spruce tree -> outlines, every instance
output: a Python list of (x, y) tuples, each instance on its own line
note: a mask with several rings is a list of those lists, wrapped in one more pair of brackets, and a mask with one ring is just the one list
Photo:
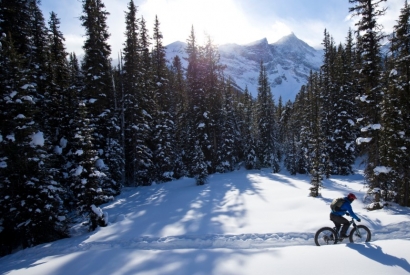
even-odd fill
[(151, 53), (149, 52), (150, 44), (150, 37), (146, 25), (146, 20), (142, 17), (140, 21), (139, 30), (139, 40), (138, 49), (140, 53), (139, 61), (140, 60), (138, 83), (137, 82), (138, 96), (138, 106), (141, 116), (138, 115), (137, 120), (137, 126), (138, 136), (140, 139), (137, 144), (137, 148), (136, 179), (137, 185), (151, 185), (155, 180), (155, 171), (154, 156), (155, 144), (153, 140), (154, 114), (156, 110), (153, 90), (154, 90), (152, 63)]
[(234, 108), (233, 91), (230, 81), (226, 85), (223, 98), (224, 102), (222, 110), (222, 121), (220, 125), (221, 131), (221, 136), (220, 141), (218, 145), (218, 158), (219, 162), (218, 162), (216, 167), (216, 171), (221, 173), (234, 170), (234, 166), (238, 161), (239, 159), (235, 150), (235, 143), (238, 143), (238, 139), (239, 129), (237, 129), (237, 124), (235, 120)]
[(207, 136), (205, 132), (205, 127), (206, 121), (209, 117), (206, 108), (206, 103), (205, 92), (202, 86), (201, 87), (200, 54), (195, 35), (194, 28), (192, 27), (190, 36), (187, 41), (187, 46), (186, 50), (188, 55), (188, 65), (186, 74), (187, 84), (187, 93), (189, 97), (188, 101), (189, 107), (188, 106), (189, 126), (190, 126), (188, 140), (189, 148), (187, 154), (188, 154), (187, 158), (190, 162), (188, 170), (189, 171), (189, 175), (195, 177), (197, 185), (204, 185), (209, 174), (204, 152), (208, 143)]
[(54, 162), (49, 138), (44, 128), (41, 112), (44, 105), (44, 99), (47, 94), (46, 81), (48, 73), (46, 69), (48, 63), (47, 56), (48, 50), (47, 31), (42, 14), (38, 6), (39, 1), (3, 1), (0, 12), (0, 33), (5, 34), (2, 38), (1, 61), (1, 70), (2, 102), (2, 125), (0, 129), (1, 141), (1, 191), (2, 199), (1, 204), (4, 230), (0, 233), (2, 242), (11, 249), (19, 246), (26, 247), (54, 240), (67, 235), (65, 212), (62, 206), (61, 196), (63, 192), (58, 181), (58, 171)]
[(177, 54), (172, 61), (172, 65), (170, 71), (170, 88), (173, 92), (175, 97), (174, 118), (175, 116), (175, 149), (174, 147), (175, 154), (174, 177), (179, 178), (187, 175), (187, 165), (186, 165), (189, 161), (186, 154), (189, 148), (186, 141), (189, 134), (188, 102), (188, 97), (186, 93), (186, 86), (183, 69), (180, 57)]
[(123, 53), (123, 57), (120, 70), (120, 77), (122, 76), (120, 84), (122, 95), (121, 106), (123, 125), (125, 164), (125, 184), (129, 186), (136, 186), (136, 181), (138, 157), (138, 148), (145, 148), (145, 141), (142, 135), (143, 131), (140, 127), (143, 123), (143, 112), (140, 102), (142, 94), (138, 87), (141, 69), (140, 60), (141, 51), (139, 43), (139, 21), (137, 17), (137, 8), (133, 1), (129, 1), (125, 22), (126, 26), (125, 38)]
[(382, 118), (383, 128), (383, 133), (386, 138), (382, 157), (383, 163), (388, 167), (389, 171), (387, 182), (389, 184), (385, 193), (385, 199), (390, 200), (392, 192), (397, 194), (394, 199), (402, 205), (410, 206), (410, 193), (408, 165), (410, 160), (408, 150), (405, 149), (410, 147), (407, 131), (409, 127), (409, 122), (410, 114), (409, 110), (410, 106), (409, 96), (410, 92), (410, 61), (409, 57), (410, 49), (410, 28), (409, 24), (410, 18), (410, 7), (406, 0), (399, 16), (399, 19), (394, 27), (394, 32), (391, 41), (391, 58), (387, 61), (385, 76), (387, 80), (386, 95), (382, 105), (383, 114)]
[(268, 81), (266, 69), (261, 61), (260, 66), (260, 70), (258, 86), (257, 109), (257, 116), (258, 138), (257, 153), (262, 167), (270, 167), (274, 173), (279, 172), (279, 163), (276, 145), (276, 123), (274, 119), (275, 109), (273, 98)]
[(250, 95), (249, 91), (247, 87), (245, 89), (242, 106), (243, 106), (243, 126), (241, 130), (242, 135), (243, 139), (244, 148), (245, 166), (246, 169), (255, 169), (259, 168), (259, 166), (256, 152), (255, 129), (254, 101), (251, 94)]
[(173, 179), (174, 164), (175, 158), (174, 148), (175, 142), (175, 132), (174, 111), (175, 105), (174, 98), (174, 94), (169, 85), (169, 73), (166, 65), (165, 48), (162, 43), (162, 34), (160, 30), (160, 24), (156, 16), (153, 35), (154, 47), (152, 54), (153, 74), (153, 91), (156, 102), (155, 122), (155, 126), (153, 130), (153, 139), (155, 144), (154, 159), (156, 167), (155, 171), (156, 171), (155, 179), (159, 182), (165, 182)]
[(323, 178), (326, 173), (326, 166), (328, 162), (328, 156), (325, 149), (326, 145), (326, 132), (323, 131), (322, 123), (327, 122), (323, 117), (323, 103), (321, 100), (321, 76), (317, 73), (311, 73), (309, 80), (308, 93), (308, 100), (309, 104), (308, 111), (308, 118), (307, 123), (305, 126), (306, 131), (305, 134), (305, 141), (307, 145), (305, 152), (309, 166), (308, 170), (311, 176), (311, 182), (310, 195), (314, 197), (319, 196), (319, 191), (322, 186), (322, 182)]
[[(95, 192), (92, 190), (99, 189), (105, 196), (105, 198), (110, 198), (114, 195), (118, 194), (121, 187), (119, 180), (121, 171), (117, 166), (121, 160), (118, 160), (119, 140), (116, 129), (118, 129), (114, 101), (114, 93), (112, 83), (112, 74), (110, 60), (111, 49), (107, 42), (109, 35), (106, 23), (107, 17), (109, 13), (105, 10), (105, 6), (101, 0), (83, 0), (83, 14), (80, 18), (86, 31), (86, 39), (83, 48), (85, 53), (82, 63), (82, 72), (84, 76), (84, 84), (82, 92), (88, 112), (86, 117), (88, 126), (94, 129), (92, 141), (94, 148), (98, 154), (98, 158), (89, 156), (94, 160), (95, 169), (100, 169), (103, 173), (91, 174), (96, 177), (102, 176), (93, 181), (98, 181), (98, 186), (91, 185), (86, 192)], [(100, 195), (95, 201), (91, 200), (83, 200), (84, 203), (93, 204), (101, 204)], [(91, 205), (79, 207), (80, 212), (86, 209), (90, 211)]]
[(384, 36), (380, 31), (381, 27), (377, 22), (377, 18), (385, 14), (386, 9), (380, 7), (381, 3), (387, 0), (348, 0), (353, 6), (348, 9), (354, 16), (358, 16), (359, 20), (356, 24), (358, 37), (357, 42), (358, 51), (361, 56), (359, 67), (360, 73), (360, 85), (361, 93), (356, 96), (361, 101), (361, 119), (360, 117), (361, 136), (358, 140), (358, 144), (361, 146), (362, 154), (366, 154), (366, 163), (365, 174), (371, 188), (380, 188), (383, 184), (380, 179), (377, 170), (381, 165), (380, 152), (380, 130), (381, 126), (380, 122), (380, 104), (382, 100), (382, 88), (380, 79), (381, 65), (381, 59), (380, 52), (381, 42)]
[(210, 163), (209, 170), (211, 173), (215, 172), (215, 168), (220, 166), (220, 162), (224, 157), (221, 152), (222, 134), (226, 129), (221, 128), (224, 122), (223, 105), (223, 85), (220, 76), (223, 70), (223, 66), (219, 63), (220, 59), (218, 51), (209, 35), (208, 35), (204, 46), (199, 48), (199, 76), (203, 98), (204, 98), (203, 106), (201, 108), (204, 115), (203, 120), (204, 125), (203, 130), (204, 136), (202, 139), (202, 143), (203, 149), (207, 163)]

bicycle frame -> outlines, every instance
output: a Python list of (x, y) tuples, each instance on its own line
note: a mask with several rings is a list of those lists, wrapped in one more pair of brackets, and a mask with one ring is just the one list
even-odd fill
[[(339, 234), (340, 228), (339, 231), (335, 229), (337, 228), (335, 227), (333, 228), (337, 235), (336, 236), (337, 242), (339, 242), (343, 241), (343, 238), (339, 238)], [(354, 229), (357, 229), (357, 226), (353, 218), (351, 218), (351, 220), (349, 222), (349, 228), (352, 224)], [(360, 231), (356, 230), (356, 235), (357, 233), (360, 238), (361, 238)], [(351, 228), (350, 231), (352, 230)]]

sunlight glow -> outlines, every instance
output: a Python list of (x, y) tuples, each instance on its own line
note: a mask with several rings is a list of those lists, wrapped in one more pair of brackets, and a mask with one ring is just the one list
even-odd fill
[[(158, 16), (161, 26), (162, 32), (167, 35), (163, 37), (165, 41), (168, 35), (169, 43), (177, 40), (172, 37), (180, 37), (181, 32), (186, 33), (187, 40), (193, 25), (197, 39), (200, 44), (204, 42), (206, 35), (210, 35), (215, 44), (231, 43), (234, 41), (237, 43), (247, 43), (255, 39), (259, 39), (263, 37), (254, 38), (250, 38), (248, 34), (253, 34), (250, 27), (250, 24), (243, 10), (232, 0), (167, 0), (149, 0), (140, 7), (142, 14), (149, 14), (155, 11)], [(173, 27), (168, 22), (172, 23)]]
[[(291, 28), (285, 23), (281, 21), (277, 21), (271, 26), (272, 30), (272, 31), (275, 35), (275, 37), (280, 37), (280, 38), (287, 35), (291, 34), (292, 32)], [(271, 43), (276, 41), (269, 41)]]

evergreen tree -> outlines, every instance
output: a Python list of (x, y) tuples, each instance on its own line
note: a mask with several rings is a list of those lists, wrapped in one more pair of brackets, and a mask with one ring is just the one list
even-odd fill
[[(64, 164), (63, 152), (62, 147), (70, 134), (66, 117), (72, 117), (72, 108), (70, 108), (70, 102), (68, 94), (69, 82), (69, 67), (67, 59), (67, 53), (65, 50), (63, 33), (59, 30), (60, 22), (56, 15), (53, 11), (50, 15), (48, 40), (49, 45), (48, 60), (48, 68), (46, 89), (47, 91), (44, 96), (44, 102), (42, 108), (42, 120), (44, 131), (49, 138), (50, 146), (49, 150), (50, 154), (54, 156), (54, 164), (56, 169), (60, 169)], [(59, 178), (58, 182), (63, 182), (62, 174), (58, 173)]]
[(142, 16), (140, 22), (139, 29), (138, 50), (140, 54), (139, 77), (137, 78), (138, 100), (138, 106), (140, 112), (137, 118), (136, 127), (140, 139), (136, 145), (137, 146), (136, 179), (137, 185), (151, 185), (155, 180), (155, 169), (154, 156), (155, 144), (152, 140), (153, 135), (154, 119), (156, 110), (153, 91), (154, 89), (152, 63), (151, 55), (149, 51), (150, 43), (150, 39), (148, 31), (146, 27), (146, 22)]
[(354, 97), (346, 85), (351, 77), (351, 75), (346, 78), (346, 76), (350, 73), (345, 71), (347, 68), (344, 64), (348, 63), (346, 59), (346, 52), (342, 45), (339, 45), (335, 62), (335, 66), (337, 72), (334, 77), (335, 87), (336, 85), (335, 95), (338, 99), (333, 106), (332, 118), (331, 116), (333, 132), (331, 142), (326, 143), (332, 147), (329, 157), (331, 164), (331, 174), (340, 175), (348, 175), (353, 173), (352, 167), (355, 157), (355, 141), (356, 135), (354, 125), (355, 118), (352, 109), (354, 104), (353, 99)]
[(387, 85), (386, 94), (382, 103), (382, 114), (383, 136), (385, 136), (385, 142), (382, 147), (382, 156), (383, 162), (388, 168), (389, 172), (386, 181), (386, 191), (384, 195), (386, 200), (391, 199), (392, 190), (397, 194), (395, 199), (402, 205), (410, 206), (410, 194), (408, 166), (410, 159), (406, 148), (409, 148), (409, 138), (406, 130), (409, 126), (409, 121), (410, 115), (409, 111), (410, 105), (409, 97), (410, 91), (410, 61), (409, 57), (410, 49), (410, 8), (406, 0), (402, 9), (397, 23), (394, 27), (394, 33), (391, 39), (391, 56), (386, 65), (386, 73)]
[[(94, 230), (96, 221), (92, 209), (93, 205), (100, 205), (114, 198), (101, 187), (101, 182), (106, 180), (107, 176), (99, 168), (96, 164), (99, 158), (98, 153), (95, 147), (93, 131), (90, 121), (87, 114), (87, 108), (84, 103), (80, 103), (76, 115), (73, 119), (72, 125), (75, 130), (72, 134), (73, 136), (68, 155), (68, 164), (67, 168), (69, 171), (68, 178), (71, 183), (70, 188), (76, 203), (76, 208), (79, 214), (83, 216), (88, 222), (90, 230)], [(103, 226), (107, 225), (105, 221), (99, 224)]]
[(143, 125), (143, 110), (139, 107), (142, 94), (138, 87), (141, 69), (140, 60), (139, 30), (139, 21), (137, 18), (137, 8), (134, 3), (134, 1), (130, 1), (128, 5), (128, 10), (126, 13), (126, 30), (125, 34), (126, 38), (123, 51), (123, 65), (121, 64), (120, 73), (121, 81), (120, 81), (122, 96), (121, 105), (123, 125), (125, 164), (125, 184), (131, 186), (136, 184), (138, 156), (138, 148), (145, 148), (145, 141), (142, 135), (143, 130), (137, 127)]
[(223, 105), (223, 85), (220, 76), (222, 74), (223, 68), (219, 62), (219, 54), (217, 49), (208, 35), (204, 46), (199, 48), (199, 59), (198, 66), (201, 91), (204, 106), (201, 106), (201, 111), (205, 115), (202, 120), (204, 124), (203, 131), (204, 135), (202, 138), (202, 146), (208, 166), (209, 172), (214, 173), (216, 167), (220, 167), (221, 160), (226, 156), (222, 156), (221, 145), (223, 141), (222, 133), (226, 130), (221, 128), (224, 122)]
[(310, 191), (311, 196), (316, 197), (320, 195), (319, 191), (322, 186), (323, 177), (326, 173), (326, 166), (328, 162), (328, 156), (325, 147), (326, 142), (325, 137), (326, 133), (323, 129), (322, 123), (327, 121), (323, 117), (323, 103), (321, 100), (321, 92), (324, 92), (320, 89), (322, 82), (318, 73), (311, 74), (309, 81), (310, 85), (308, 87), (308, 99), (309, 104), (308, 111), (308, 120), (307, 120), (305, 141), (307, 145), (305, 153), (307, 156), (307, 163), (309, 163), (309, 170), (311, 177), (311, 186)]
[(282, 112), (281, 124), (283, 135), (282, 140), (283, 147), (283, 151), (285, 155), (284, 161), (284, 165), (291, 175), (295, 175), (299, 172), (305, 173), (305, 171), (301, 170), (300, 163), (303, 159), (303, 155), (300, 152), (299, 141), (300, 143), (299, 133), (300, 125), (300, 117), (297, 116), (298, 113), (296, 108), (300, 102), (299, 98), (304, 94), (304, 85), (301, 90), (297, 95), (295, 103), (293, 105), (289, 100), (286, 105), (283, 114)]
[(381, 42), (384, 36), (380, 31), (381, 27), (377, 22), (377, 18), (385, 14), (386, 9), (380, 7), (381, 3), (387, 0), (348, 0), (354, 6), (348, 9), (352, 14), (360, 18), (356, 24), (358, 36), (357, 47), (361, 56), (360, 71), (360, 81), (362, 92), (358, 97), (362, 103), (361, 110), (361, 136), (358, 141), (362, 148), (362, 154), (366, 154), (367, 158), (365, 172), (366, 178), (372, 188), (382, 187), (382, 183), (378, 175), (377, 167), (381, 166), (380, 151), (380, 105), (382, 98), (382, 88), (380, 79), (381, 65), (381, 59), (380, 52)]
[(257, 116), (258, 138), (258, 158), (260, 161), (262, 167), (271, 167), (273, 172), (275, 173), (279, 171), (279, 163), (276, 145), (276, 124), (274, 120), (274, 114), (275, 114), (273, 98), (268, 81), (266, 69), (261, 62), (260, 64), (260, 68), (257, 103)]
[(188, 111), (188, 97), (186, 93), (186, 88), (183, 69), (180, 57), (177, 54), (172, 61), (172, 65), (170, 71), (170, 89), (173, 91), (175, 99), (174, 115), (175, 119), (175, 146), (174, 150), (175, 154), (174, 175), (175, 178), (179, 178), (188, 174), (186, 165), (190, 161), (186, 158), (189, 148), (186, 141), (189, 134), (189, 124)]
[(188, 65), (186, 75), (188, 100), (189, 104), (188, 111), (188, 115), (190, 119), (189, 126), (190, 126), (188, 140), (189, 148), (187, 158), (191, 162), (188, 169), (189, 175), (196, 178), (197, 185), (202, 185), (205, 183), (208, 176), (208, 169), (205, 157), (204, 150), (208, 144), (207, 136), (205, 132), (205, 128), (206, 120), (209, 119), (208, 113), (206, 109), (206, 100), (204, 90), (201, 86), (200, 57), (194, 30), (192, 26), (190, 37), (188, 38), (186, 51), (188, 55)]
[(75, 122), (80, 107), (80, 103), (84, 100), (81, 92), (83, 88), (83, 76), (80, 69), (79, 62), (75, 54), (76, 53), (70, 53), (68, 63), (69, 73), (68, 80), (70, 85), (67, 90), (64, 100), (64, 104), (65, 108), (64, 113), (60, 127), (61, 127), (61, 138), (59, 141), (59, 145), (61, 149), (63, 161), (62, 170), (63, 175), (62, 184), (66, 191), (66, 199), (65, 197), (66, 208), (70, 211), (76, 211), (77, 197), (73, 189), (76, 187), (72, 185), (72, 182), (70, 176), (70, 172), (75, 164), (72, 159), (72, 152), (74, 151), (77, 141), (74, 134), (78, 130)]
[[(80, 18), (86, 31), (86, 39), (83, 48), (85, 53), (82, 64), (82, 70), (84, 77), (83, 95), (87, 106), (89, 127), (94, 129), (92, 141), (98, 154), (98, 158), (90, 157), (95, 161), (94, 166), (104, 172), (104, 176), (99, 178), (98, 183), (98, 187), (92, 185), (91, 189), (87, 191), (92, 192), (96, 189), (100, 190), (108, 198), (119, 193), (121, 186), (118, 180), (122, 177), (118, 174), (122, 171), (116, 166), (122, 161), (118, 159), (119, 141), (116, 128), (118, 130), (115, 108), (112, 103), (114, 100), (114, 93), (112, 83), (112, 75), (110, 61), (110, 47), (107, 43), (109, 36), (106, 23), (108, 12), (105, 11), (105, 7), (101, 0), (83, 0), (83, 14)], [(97, 204), (97, 205), (105, 201), (82, 200), (84, 203)], [(91, 205), (78, 207), (81, 212), (84, 208), (90, 211)]]
[[(61, 196), (63, 192), (58, 181), (58, 172), (53, 161), (48, 137), (44, 135), (45, 131), (39, 114), (43, 106), (46, 93), (47, 65), (47, 30), (37, 1), (3, 1), (0, 10), (0, 33), (4, 34), (2, 38), (0, 80), (2, 89), (1, 110), (2, 125), (0, 129), (1, 141), (1, 162), (0, 177), (2, 181), (0, 206), (2, 214), (2, 227), (5, 229), (0, 232), (1, 243), (12, 249), (21, 246), (25, 248), (33, 245), (58, 239), (67, 235), (66, 222)], [(10, 22), (16, 23), (11, 26)]]
[(249, 92), (246, 86), (243, 99), (243, 126), (241, 130), (242, 135), (243, 139), (244, 148), (245, 164), (246, 169), (255, 169), (259, 168), (259, 166), (256, 151), (255, 130), (254, 121), (255, 123), (254, 106), (254, 101), (251, 94)]
[(338, 115), (334, 107), (338, 105), (339, 98), (338, 93), (340, 89), (337, 85), (335, 78), (338, 73), (336, 70), (336, 48), (333, 39), (325, 29), (323, 44), (324, 48), (323, 66), (322, 64), (320, 72), (321, 74), (320, 83), (316, 83), (316, 89), (319, 89), (320, 94), (315, 100), (319, 107), (320, 125), (324, 140), (323, 141), (326, 145), (323, 149), (322, 153), (327, 160), (324, 164), (323, 171), (328, 178), (334, 167), (333, 159), (335, 156), (334, 151), (335, 143), (339, 129), (336, 128), (335, 121)]
[(234, 166), (239, 160), (235, 150), (235, 145), (238, 141), (238, 137), (239, 131), (237, 128), (237, 124), (235, 121), (235, 117), (233, 105), (234, 103), (231, 84), (229, 80), (226, 86), (224, 96), (224, 103), (222, 111), (223, 119), (221, 126), (221, 137), (220, 142), (218, 146), (219, 150), (218, 151), (218, 162), (216, 167), (216, 171), (219, 172), (234, 171)]
[(165, 52), (165, 48), (162, 44), (162, 34), (159, 29), (160, 25), (157, 16), (155, 20), (153, 39), (154, 41), (154, 48), (152, 53), (154, 97), (156, 101), (155, 126), (153, 136), (155, 147), (154, 156), (156, 176), (155, 177), (157, 181), (162, 182), (172, 180), (173, 176), (175, 156), (174, 150), (175, 138), (174, 117), (173, 113), (175, 103), (173, 102), (174, 96), (169, 86), (168, 72), (166, 64)]

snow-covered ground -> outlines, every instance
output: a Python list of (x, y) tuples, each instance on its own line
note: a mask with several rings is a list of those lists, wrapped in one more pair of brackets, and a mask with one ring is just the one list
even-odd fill
[[(127, 188), (111, 203), (101, 206), (104, 212), (108, 212), (109, 226), (88, 233), (80, 224), (72, 228), (72, 238), (41, 245), (0, 258), (0, 274), (34, 274), (89, 275), (93, 274), (138, 275), (202, 275), (307, 274), (410, 274), (410, 210), (393, 204), (381, 210), (368, 212), (363, 201), (366, 190), (360, 166), (355, 175), (347, 177), (335, 177), (325, 180), (320, 199), (309, 197), (309, 178), (305, 176), (291, 176), (284, 172), (273, 174), (268, 170), (256, 171), (239, 170), (231, 173), (211, 175), (205, 186), (196, 186), (193, 179), (185, 179), (149, 187)], [(333, 225), (329, 219), (329, 204), (333, 198), (353, 192), (359, 197), (352, 205), (355, 212), (372, 231), (372, 242), (356, 244), (343, 243), (324, 247), (315, 246), (313, 238), (317, 228)]]

